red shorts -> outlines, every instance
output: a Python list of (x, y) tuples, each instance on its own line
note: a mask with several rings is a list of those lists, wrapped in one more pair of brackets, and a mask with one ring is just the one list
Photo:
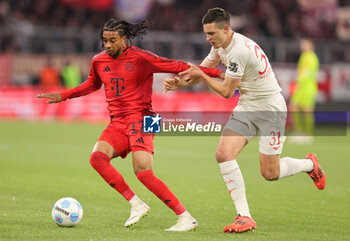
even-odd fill
[(98, 141), (105, 141), (109, 143), (116, 151), (118, 156), (125, 158), (131, 150), (133, 152), (138, 151), (147, 151), (153, 155), (154, 151), (153, 144), (154, 137), (154, 133), (143, 133), (142, 130), (143, 124), (143, 120), (139, 118), (126, 118), (124, 119), (118, 119), (112, 120), (106, 128), (102, 133)]

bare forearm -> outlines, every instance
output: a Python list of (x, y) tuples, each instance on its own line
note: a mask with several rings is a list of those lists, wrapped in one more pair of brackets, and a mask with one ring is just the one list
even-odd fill
[(236, 90), (231, 88), (224, 82), (220, 81), (216, 79), (212, 78), (207, 75), (203, 75), (202, 77), (205, 82), (217, 93), (225, 98), (231, 98), (233, 95), (235, 91)]
[[(225, 76), (224, 81), (222, 82), (216, 79), (212, 78), (203, 72), (199, 67), (189, 63), (189, 65), (191, 68), (187, 70), (180, 73), (178, 74), (185, 78), (190, 79), (203, 79), (210, 87), (214, 89), (217, 93), (226, 98), (231, 98), (234, 93), (238, 85), (239, 85), (240, 79), (238, 79), (232, 78), (226, 75)], [(220, 77), (224, 77), (222, 76), (220, 75)]]

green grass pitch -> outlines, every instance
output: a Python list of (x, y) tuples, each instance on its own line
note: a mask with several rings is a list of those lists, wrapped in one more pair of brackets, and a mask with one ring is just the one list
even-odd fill
[[(222, 232), (224, 226), (231, 223), (235, 214), (233, 203), (224, 184), (214, 157), (219, 137), (156, 137), (154, 168), (155, 174), (165, 181), (192, 215), (196, 218), (200, 225), (198, 231), (185, 233), (168, 233), (163, 230), (174, 225), (177, 219), (173, 212), (169, 209), (139, 182), (133, 173), (130, 156), (124, 160), (119, 158), (112, 161), (113, 165), (123, 174), (126, 180), (140, 198), (144, 200), (151, 208), (151, 213), (132, 228), (124, 228), (123, 224), (129, 216), (129, 204), (97, 174), (89, 164), (89, 155), (97, 139), (105, 126), (82, 123), (36, 123), (1, 121), (0, 126), (0, 240), (97, 240), (153, 240), (279, 240), (350, 240), (350, 180), (349, 176), (350, 164), (350, 135), (334, 137), (317, 137), (314, 144), (310, 146), (302, 146), (285, 143), (283, 156), (302, 158), (309, 152), (316, 152), (327, 176), (327, 185), (324, 191), (317, 190), (309, 177), (305, 173), (273, 182), (265, 181), (259, 172), (258, 147), (256, 138), (241, 152), (238, 162), (242, 170), (246, 185), (247, 196), (253, 217), (257, 223), (257, 229), (253, 232), (241, 234), (226, 234)], [(60, 228), (51, 219), (51, 208), (55, 201), (69, 195), (79, 200), (84, 209), (84, 217), (81, 223), (73, 228)]]

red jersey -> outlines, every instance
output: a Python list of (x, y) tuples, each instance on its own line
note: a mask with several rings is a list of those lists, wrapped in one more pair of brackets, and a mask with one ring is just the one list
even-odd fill
[[(143, 114), (153, 114), (152, 107), (152, 96), (153, 74), (162, 72), (167, 73), (178, 73), (190, 67), (182, 61), (176, 60), (172, 60), (160, 57), (148, 51), (132, 46), (126, 46), (126, 48), (120, 56), (116, 58), (110, 56), (104, 51), (96, 55), (92, 60), (90, 73), (87, 80), (83, 83), (75, 88), (61, 92), (62, 99), (64, 100), (85, 95), (97, 90), (104, 84), (106, 99), (111, 117), (123, 117), (132, 114), (140, 113)], [(205, 73), (212, 77), (220, 77), (221, 70), (200, 67)]]

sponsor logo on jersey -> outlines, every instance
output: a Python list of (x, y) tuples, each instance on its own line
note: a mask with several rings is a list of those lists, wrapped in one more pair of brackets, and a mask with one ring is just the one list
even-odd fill
[(111, 70), (108, 65), (107, 65), (103, 71), (104, 72), (110, 72)]
[(144, 143), (144, 141), (142, 137), (139, 138), (135, 141), (138, 143)]
[(238, 70), (238, 64), (233, 62), (230, 62), (228, 67), (230, 71), (235, 72), (239, 71)]

